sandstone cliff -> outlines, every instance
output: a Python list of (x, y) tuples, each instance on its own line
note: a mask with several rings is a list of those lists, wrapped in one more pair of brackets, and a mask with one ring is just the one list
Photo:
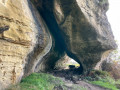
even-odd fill
[(76, 61), (81, 64), (80, 71), (82, 72), (86, 70), (94, 68), (99, 61), (103, 60), (107, 56), (108, 52), (116, 48), (116, 46), (110, 25), (107, 19), (106, 14), (109, 5), (107, 0), (78, 0), (30, 0), (32, 1), (26, 0), (0, 0), (0, 70), (0, 87), (5, 87), (12, 84), (19, 82), (23, 76), (27, 76), (33, 72), (37, 72), (43, 70), (54, 69), (56, 62), (67, 54), (68, 56), (72, 58)]
[[(67, 55), (75, 60), (79, 63), (81, 64), (81, 69), (83, 68), (84, 70), (93, 68), (94, 67), (95, 67), (98, 62), (104, 59), (110, 51), (108, 51), (116, 48), (116, 46), (112, 32), (110, 25), (107, 19), (106, 12), (108, 9), (109, 5), (107, 0), (102, 0), (104, 1), (98, 0), (89, 0), (91, 1), (83, 0), (65, 0), (67, 1), (61, 0), (35, 0), (37, 1), (32, 0), (34, 4), (37, 8), (47, 24), (53, 37), (54, 37), (56, 45), (58, 49), (55, 51), (62, 55), (63, 52), (67, 53)], [(57, 56), (60, 58), (62, 58), (58, 56), (60, 55)]]
[[(39, 14), (30, 1), (24, 0), (0, 0), (0, 89), (3, 85), (5, 87), (9, 85), (9, 84), (13, 84), (16, 83), (20, 81), (23, 75), (27, 75), (35, 71), (34, 70), (34, 69), (37, 63), (49, 50), (50, 49), (52, 44), (51, 37), (49, 34), (48, 28), (47, 27)], [(24, 72), (25, 70), (25, 74)]]

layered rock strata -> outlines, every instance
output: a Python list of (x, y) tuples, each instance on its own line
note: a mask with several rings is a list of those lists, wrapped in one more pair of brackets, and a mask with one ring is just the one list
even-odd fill
[(34, 4), (37, 8), (47, 24), (51, 32), (55, 39), (56, 43), (60, 43), (59, 44), (58, 48), (62, 50), (67, 53), (67, 55), (75, 60), (79, 63), (81, 64), (81, 70), (86, 70), (94, 68), (98, 62), (102, 60), (102, 61), (106, 58), (108, 54), (105, 53), (109, 52), (111, 49), (111, 51), (117, 47), (115, 43), (111, 28), (106, 15), (106, 11), (108, 10), (109, 6), (108, 0), (65, 0), (67, 1), (63, 0), (35, 0), (37, 1), (32, 0)]
[(108, 53), (117, 47), (114, 39), (110, 25), (107, 19), (106, 13), (109, 5), (107, 0), (50, 0), (30, 0), (32, 1), (26, 0), (0, 0), (0, 70), (0, 87), (5, 87), (11, 84), (14, 84), (20, 81), (23, 76), (27, 76), (32, 73), (46, 70), (54, 69), (55, 64), (65, 56), (66, 54), (80, 64), (80, 69), (78, 69), (81, 73), (84, 71), (89, 70), (94, 68), (98, 62), (102, 61), (107, 57)]
[(51, 37), (49, 33), (48, 29), (41, 17), (30, 1), (24, 0), (0, 0), (0, 88), (2, 87), (6, 87), (11, 84), (14, 84), (20, 81), (23, 75), (25, 76), (30, 74), (30, 73), (34, 72), (35, 67), (38, 61), (50, 50), (52, 43)]

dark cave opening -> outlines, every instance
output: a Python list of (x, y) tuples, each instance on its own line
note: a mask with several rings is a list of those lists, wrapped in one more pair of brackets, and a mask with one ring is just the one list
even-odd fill
[(64, 56), (65, 53), (67, 53), (67, 55), (71, 58), (72, 58), (80, 64), (80, 66), (81, 67), (72, 69), (73, 71), (81, 74), (82, 72), (83, 74), (83, 67), (81, 63), (76, 56), (67, 50), (66, 45), (64, 40), (63, 35), (58, 25), (55, 17), (53, 12), (55, 11), (53, 11), (54, 5), (53, 6), (54, 2), (53, 0), (44, 0), (44, 2), (41, 0), (40, 0), (36, 3), (37, 2), (34, 2), (40, 14), (44, 20), (48, 27), (52, 37), (53, 41), (54, 47), (52, 47), (53, 51), (52, 52), (56, 54), (46, 57), (50, 59), (48, 60), (46, 60), (43, 64), (47, 65), (47, 66), (49, 69), (54, 70), (55, 68), (56, 63), (60, 58)]
[[(53, 37), (55, 41), (55, 46), (57, 50), (59, 50), (60, 53), (63, 53), (65, 50), (65, 46), (66, 48), (64, 41), (64, 40), (60, 31), (60, 29), (56, 21), (55, 17), (53, 13), (53, 11), (51, 11), (52, 9), (52, 6), (54, 5), (51, 5), (52, 3), (52, 0), (49, 1), (50, 4), (51, 2), (50, 7), (51, 9), (51, 10), (48, 10), (46, 7), (46, 5), (45, 7), (43, 2), (43, 6), (42, 9), (43, 7), (42, 11), (40, 7), (38, 7), (38, 11), (39, 11), (42, 17), (46, 23), (49, 29), (51, 34)], [(49, 5), (48, 3), (47, 5)]]

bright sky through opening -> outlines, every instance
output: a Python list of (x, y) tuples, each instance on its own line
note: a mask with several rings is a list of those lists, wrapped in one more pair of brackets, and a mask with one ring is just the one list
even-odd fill
[(110, 3), (109, 9), (107, 13), (108, 19), (111, 25), (113, 33), (115, 37), (115, 41), (116, 39), (119, 45), (119, 49), (120, 47), (120, 0), (109, 0), (109, 5)]

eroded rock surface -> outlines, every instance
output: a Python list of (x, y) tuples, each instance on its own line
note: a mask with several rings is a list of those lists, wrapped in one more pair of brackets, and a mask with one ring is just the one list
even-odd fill
[[(107, 58), (107, 52), (116, 48), (116, 46), (113, 35), (111, 29), (110, 25), (107, 19), (106, 12), (108, 10), (109, 6), (108, 0), (63, 0), (36, 0), (34, 2), (40, 12), (54, 36), (59, 42), (60, 46), (58, 47), (65, 51), (68, 55), (69, 56), (74, 59), (79, 63), (81, 64), (81, 68), (83, 65), (84, 70), (91, 69), (96, 66), (96, 65), (101, 59), (105, 59), (106, 56)], [(52, 26), (52, 30), (51, 28)]]
[[(111, 29), (111, 28), (106, 16), (106, 10), (108, 7), (108, 2), (103, 2), (101, 5), (101, 1), (93, 0), (71, 0), (67, 1), (61, 0), (59, 2), (57, 1), (55, 2), (54, 13), (59, 26), (64, 38), (68, 54), (69, 54), (69, 52), (76, 56), (80, 61), (82, 64), (84, 68), (91, 68), (95, 66), (98, 61), (100, 61), (103, 54), (105, 52), (108, 50), (117, 48), (116, 47), (116, 46), (113, 35)], [(103, 5), (105, 4), (106, 6)]]
[[(10, 84), (16, 83), (21, 80), (22, 76), (26, 76), (34, 72), (38, 72), (39, 70), (54, 69), (56, 62), (62, 58), (66, 54), (73, 59), (79, 63), (81, 67), (79, 70), (82, 72), (86, 70), (94, 68), (98, 62), (104, 59), (107, 55), (106, 53), (116, 48), (116, 46), (110, 25), (107, 19), (106, 14), (109, 5), (107, 0), (50, 0), (31, 0), (34, 5), (34, 7), (29, 0), (0, 0), (0, 70), (0, 85), (7, 86)], [(39, 13), (37, 12), (36, 8), (38, 9)]]
[(30, 1), (24, 0), (0, 0), (0, 89), (6, 87), (11, 84), (14, 84), (20, 81), (23, 75), (28, 75), (33, 72), (34, 72), (34, 69), (38, 61), (48, 52), (51, 47), (52, 42), (51, 39), (51, 38), (47, 29), (47, 27), (35, 8), (34, 7), (31, 3)]

